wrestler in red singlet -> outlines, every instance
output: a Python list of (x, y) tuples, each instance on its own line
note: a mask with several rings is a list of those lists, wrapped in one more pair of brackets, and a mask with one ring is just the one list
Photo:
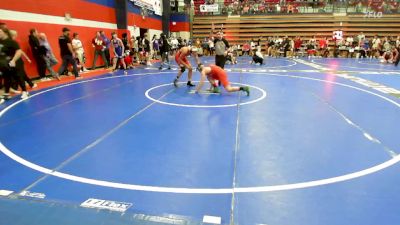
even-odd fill
[(189, 46), (190, 47), (183, 47), (176, 53), (175, 58), (176, 62), (180, 68), (178, 72), (177, 76), (174, 80), (173, 83), (175, 87), (178, 87), (178, 83), (179, 79), (186, 69), (188, 69), (188, 79), (187, 86), (191, 87), (196, 86), (191, 82), (192, 78), (192, 71), (193, 69), (187, 57), (188, 56), (192, 54), (195, 58), (197, 62), (198, 65), (200, 62), (196, 53), (197, 49), (195, 49)]
[(215, 80), (217, 80), (225, 87), (231, 84), (229, 82), (228, 80), (226, 71), (219, 67), (215, 65), (210, 65), (211, 70), (208, 76), (212, 77)]
[(247, 93), (248, 96), (250, 94), (250, 90), (248, 86), (244, 86), (236, 87), (231, 86), (229, 81), (227, 75), (226, 71), (219, 67), (215, 65), (211, 65), (207, 67), (201, 64), (199, 64), (197, 68), (197, 69), (201, 74), (201, 76), (199, 84), (196, 89), (196, 93), (200, 93), (205, 80), (208, 79), (208, 80), (213, 87), (212, 90), (215, 94), (220, 92), (218, 88), (217, 80), (222, 83), (226, 91), (231, 92), (243, 91)]

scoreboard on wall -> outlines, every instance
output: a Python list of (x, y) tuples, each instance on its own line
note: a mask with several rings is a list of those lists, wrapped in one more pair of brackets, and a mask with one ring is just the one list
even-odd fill
[(138, 6), (146, 9), (153, 12), (157, 15), (162, 16), (162, 5), (161, 1), (163, 0), (130, 0), (132, 3)]

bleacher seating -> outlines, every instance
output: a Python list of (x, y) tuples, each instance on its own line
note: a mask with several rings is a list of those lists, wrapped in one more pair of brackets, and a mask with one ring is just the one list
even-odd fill
[(274, 36), (288, 36), (290, 37), (301, 36), (305, 39), (309, 39), (313, 36), (322, 37), (331, 37), (334, 30), (342, 30), (345, 36), (354, 36), (362, 32), (369, 37), (373, 36), (377, 34), (381, 36), (400, 36), (400, 14), (386, 14), (381, 18), (367, 17), (363, 14), (349, 14), (345, 15), (327, 14), (273, 14), (271, 15), (243, 15), (239, 17), (219, 16), (195, 16), (193, 23), (193, 34), (194, 38), (202, 38), (209, 37), (213, 22), (215, 29), (222, 29), (230, 42), (236, 44), (241, 44), (252, 39), (256, 39), (261, 36), (265, 37)]

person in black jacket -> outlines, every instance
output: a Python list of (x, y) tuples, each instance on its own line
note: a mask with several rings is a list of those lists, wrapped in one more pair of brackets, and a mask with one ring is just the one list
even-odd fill
[(44, 59), (44, 55), (46, 54), (46, 49), (42, 46), (40, 44), (38, 37), (38, 33), (36, 29), (32, 29), (30, 30), (29, 41), (29, 45), (30, 45), (33, 56), (36, 62), (37, 70), (40, 77), (40, 78), (45, 79), (46, 75), (46, 63)]
[(63, 72), (68, 66), (70, 63), (73, 67), (73, 72), (75, 76), (76, 79), (80, 79), (83, 78), (79, 75), (75, 58), (76, 58), (75, 52), (73, 51), (72, 42), (70, 38), (70, 29), (66, 27), (65, 26), (62, 30), (63, 34), (58, 39), (60, 50), (62, 60), (62, 64), (58, 72), (60, 74), (64, 73)]
[[(20, 61), (22, 62), (18, 62), (22, 64), (21, 67), (21, 73), (17, 75), (23, 76), (23, 80), (27, 82), (31, 88), (36, 88), (38, 84), (34, 84), (30, 78), (28, 77), (24, 68), (24, 64), (23, 60)], [(15, 41), (16, 41), (17, 35), (17, 31), (13, 30), (9, 30), (10, 36), (11, 39)], [(18, 81), (20, 79), (13, 79), (12, 88), (12, 89), (17, 90), (18, 90), (18, 86), (20, 85)], [(30, 58), (26, 55), (26, 53), (21, 50), (22, 52), (21, 60), (22, 58), (25, 58), (30, 64), (31, 62)]]
[(23, 52), (16, 41), (12, 40), (10, 32), (7, 28), (2, 28), (0, 31), (0, 71), (4, 79), (4, 84), (5, 88), (4, 99), (10, 99), (10, 95), (9, 92), (11, 87), (11, 83), (13, 79), (16, 81), (23, 91), (21, 97), (22, 99), (26, 99), (29, 95), (26, 88), (24, 77), (25, 74), (24, 69), (24, 65), (21, 57), (23, 54)]
[(161, 57), (161, 63), (159, 69), (161, 70), (164, 64), (168, 65), (168, 70), (172, 69), (171, 68), (170, 66), (169, 57), (170, 45), (166, 36), (164, 33), (161, 33), (159, 41), (159, 46)]
[(123, 33), (122, 36), (121, 40), (124, 46), (124, 49), (127, 50), (131, 50), (131, 46), (130, 46), (128, 37), (127, 33)]
[(281, 45), (282, 51), (283, 49), (284, 57), (287, 57), (287, 51), (289, 50), (290, 46), (290, 42), (288, 38), (288, 36), (285, 36), (283, 41)]
[[(0, 29), (8, 29), (6, 24), (2, 22), (0, 22)], [(0, 74), (0, 89), (4, 88), (3, 87), (3, 78), (1, 74), (1, 71)], [(3, 99), (0, 99), (0, 103), (1, 101)]]

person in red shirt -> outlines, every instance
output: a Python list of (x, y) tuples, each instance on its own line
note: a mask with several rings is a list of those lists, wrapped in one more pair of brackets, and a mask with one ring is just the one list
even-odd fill
[(393, 52), (394, 56), (393, 62), (395, 66), (399, 66), (398, 65), (400, 61), (400, 46), (398, 47), (394, 47), (394, 48)]
[(250, 93), (250, 88), (247, 86), (241, 86), (239, 87), (231, 86), (229, 81), (227, 75), (226, 71), (219, 67), (215, 65), (211, 65), (207, 67), (203, 65), (200, 63), (197, 68), (197, 69), (201, 74), (201, 76), (199, 84), (196, 89), (196, 93), (200, 93), (205, 80), (208, 79), (208, 80), (212, 86), (212, 92), (216, 93), (220, 93), (217, 81), (221, 83), (224, 87), (226, 91), (231, 92), (243, 91), (247, 93), (248, 97)]
[(247, 41), (242, 47), (242, 49), (243, 55), (242, 53), (243, 57), (245, 55), (249, 55), (250, 51), (250, 45)]
[(125, 53), (124, 61), (128, 69), (130, 69), (134, 68), (133, 63), (133, 59), (134, 53), (132, 51), (128, 50), (126, 50)]
[(328, 42), (327, 37), (323, 38), (319, 40), (319, 45), (320, 55), (324, 57), (328, 57), (329, 53), (328, 48)]
[(325, 49), (327, 46), (327, 42), (326, 38), (323, 38), (319, 40), (319, 45), (320, 49)]
[(92, 39), (92, 45), (95, 49), (94, 60), (93, 59), (92, 69), (95, 69), (96, 67), (96, 62), (99, 55), (101, 55), (106, 68), (108, 68), (108, 62), (106, 58), (105, 52), (106, 48), (106, 44), (102, 37), (101, 38), (100, 32), (96, 32), (96, 37)]
[(302, 41), (300, 37), (299, 36), (297, 37), (296, 38), (294, 42), (294, 48), (296, 52), (299, 51), (302, 45)]
[(183, 47), (179, 50), (177, 52), (175, 56), (176, 63), (179, 65), (180, 69), (177, 76), (174, 80), (173, 83), (175, 87), (178, 87), (178, 83), (179, 79), (186, 69), (188, 69), (188, 79), (187, 86), (191, 87), (196, 86), (190, 81), (192, 81), (192, 77), (193, 69), (191, 65), (191, 64), (187, 58), (189, 55), (193, 55), (196, 59), (197, 64), (201, 63), (200, 62), (197, 55), (197, 48), (193, 48), (190, 46), (186, 47)]

